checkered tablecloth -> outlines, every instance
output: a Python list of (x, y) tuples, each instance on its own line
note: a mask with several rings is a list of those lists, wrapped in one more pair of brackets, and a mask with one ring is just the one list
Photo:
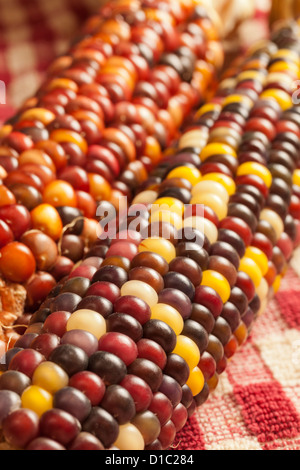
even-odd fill
[(0, 122), (12, 114), (14, 110), (27, 98), (33, 95), (43, 79), (43, 75), (52, 61), (59, 55), (64, 53), (67, 49), (71, 39), (77, 34), (83, 21), (98, 9), (102, 0), (0, 0), (0, 80), (4, 82), (6, 89), (6, 106), (0, 103)]
[(199, 408), (176, 439), (175, 448), (190, 450), (300, 450), (300, 249), (295, 255), (290, 269), (274, 299), (270, 301), (266, 311), (256, 322), (247, 341), (231, 360), (227, 368), (220, 378), (218, 386), (206, 403)]
[[(177, 437), (174, 448), (182, 450), (219, 449), (231, 450), (264, 449), (300, 450), (300, 253), (298, 253), (289, 272), (275, 298), (270, 302), (266, 312), (258, 319), (247, 342), (231, 360), (226, 370), (221, 376), (218, 387), (203, 406), (199, 408)], [(0, 104), (0, 122), (11, 115), (22, 101), (33, 94), (42, 80), (43, 74), (53, 59), (66, 50), (70, 40), (86, 17), (98, 7), (100, 0), (0, 0), (0, 78), (6, 85), (6, 105)]]

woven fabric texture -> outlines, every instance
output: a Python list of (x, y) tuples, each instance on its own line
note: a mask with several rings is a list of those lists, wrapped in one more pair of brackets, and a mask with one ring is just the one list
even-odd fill
[(6, 93), (6, 102), (4, 106), (0, 96), (0, 122), (12, 115), (14, 109), (21, 105), (24, 100), (33, 95), (42, 81), (43, 75), (52, 61), (67, 50), (70, 42), (79, 31), (83, 21), (97, 10), (102, 0), (53, 0), (49, 1), (33, 0), (0, 0), (0, 80), (5, 83)]
[[(217, 389), (203, 406), (198, 409), (177, 437), (173, 449), (178, 450), (300, 450), (300, 252), (293, 259), (292, 266), (283, 282), (280, 290), (270, 302), (266, 311), (257, 321), (248, 340), (230, 361), (226, 370), (221, 376)], [(66, 50), (70, 40), (84, 19), (99, 7), (99, 0), (53, 0), (49, 1), (29, 0), (0, 0), (0, 80), (5, 83), (6, 95), (6, 104), (0, 99), (0, 122), (11, 116), (15, 108), (36, 91), (49, 64), (58, 55)]]
[(219, 384), (206, 403), (198, 409), (177, 437), (174, 449), (183, 450), (300, 450), (300, 250), (298, 250), (292, 260), (291, 267), (282, 282), (281, 288), (269, 303), (267, 309), (257, 320), (247, 341), (231, 359), (225, 371), (220, 377)]

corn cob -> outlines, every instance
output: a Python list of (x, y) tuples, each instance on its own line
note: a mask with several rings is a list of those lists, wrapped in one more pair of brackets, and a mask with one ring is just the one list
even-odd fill
[[(123, 228), (115, 239), (102, 236), (67, 279), (60, 282), (33, 316), (25, 333), (6, 354), (0, 379), (3, 436), (15, 448), (42, 449), (167, 449), (196, 407), (204, 403), (217, 385), (219, 376), (225, 370), (227, 361), (245, 341), (256, 317), (261, 314), (268, 298), (278, 287), (294, 248), (299, 244), (299, 214), (296, 201), (299, 193), (299, 154), (298, 149), (299, 113), (284, 85), (299, 75), (299, 42), (297, 30), (276, 31), (273, 40), (253, 49), (242, 63), (236, 76), (236, 67), (226, 75), (214, 100), (201, 108), (182, 134), (176, 147), (167, 152), (165, 157), (140, 188), (132, 202)], [(24, 421), (32, 423), (26, 436), (22, 431)], [(143, 217), (135, 216), (139, 207)]]
[(117, 0), (103, 7), (85, 26), (82, 34), (66, 55), (57, 59), (50, 68), (44, 82), (35, 96), (27, 100), (16, 115), (1, 129), (0, 166), (2, 183), (0, 187), (0, 272), (5, 280), (24, 284), (27, 291), (26, 311), (34, 311), (59, 279), (66, 275), (82, 257), (86, 249), (95, 236), (95, 215), (98, 201), (108, 200), (117, 206), (119, 198), (124, 194), (130, 199), (133, 190), (144, 180), (159, 161), (163, 151), (176, 137), (180, 126), (192, 108), (202, 100), (215, 81), (215, 72), (222, 63), (222, 51), (214, 23), (196, 1), (176, 2), (165, 0), (163, 12), (152, 2), (129, 1), (125, 2)]

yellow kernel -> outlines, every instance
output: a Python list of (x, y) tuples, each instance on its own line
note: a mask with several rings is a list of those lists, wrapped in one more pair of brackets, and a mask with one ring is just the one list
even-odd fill
[(25, 389), (21, 396), (21, 402), (23, 408), (27, 408), (33, 410), (38, 416), (42, 416), (46, 411), (50, 410), (53, 406), (53, 399), (52, 395), (46, 390), (40, 387), (35, 385), (31, 385)]
[(297, 64), (291, 62), (287, 62), (283, 60), (277, 60), (277, 61), (270, 65), (269, 69), (270, 73), (275, 72), (281, 72), (286, 71), (289, 73), (291, 73), (297, 77), (299, 76), (299, 68)]
[(198, 348), (195, 342), (189, 338), (183, 335), (178, 335), (176, 345), (172, 352), (182, 357), (186, 361), (192, 371), (198, 364), (200, 360), (200, 353)]
[(72, 313), (67, 323), (66, 327), (67, 331), (77, 329), (81, 329), (87, 331), (91, 333), (98, 339), (106, 333), (106, 323), (104, 317), (99, 313), (95, 311), (87, 309), (81, 309)]
[(292, 102), (292, 97), (287, 93), (285, 91), (274, 88), (271, 89), (267, 89), (262, 94), (261, 92), (260, 99), (268, 99), (270, 98), (276, 101), (280, 106), (283, 112), (289, 108), (292, 107), (293, 103)]
[(161, 256), (169, 263), (176, 257), (176, 251), (174, 245), (168, 240), (163, 238), (157, 237), (152, 237), (154, 238), (149, 237), (141, 242), (138, 248), (140, 252), (149, 251), (157, 253)]
[(232, 94), (228, 96), (223, 100), (223, 107), (224, 107), (229, 104), (234, 103), (242, 103), (248, 107), (249, 108), (251, 108), (253, 105), (253, 100), (247, 96), (246, 95)]
[(207, 103), (200, 107), (200, 108), (197, 112), (197, 117), (201, 117), (203, 115), (212, 111), (215, 111), (220, 112), (221, 110), (221, 105), (220, 105), (216, 103)]
[(183, 319), (179, 312), (173, 307), (169, 305), (161, 303), (158, 303), (151, 308), (151, 319), (161, 320), (169, 325), (174, 331), (177, 336), (182, 332), (184, 324)]
[(273, 285), (272, 285), (274, 293), (277, 293), (280, 288), (282, 279), (281, 275), (277, 275), (274, 282), (273, 281)]
[(176, 213), (169, 210), (158, 210), (153, 213), (149, 219), (150, 224), (151, 223), (158, 222), (164, 222), (168, 223), (172, 225), (177, 229), (175, 230), (180, 230), (182, 227), (182, 217), (180, 216)]
[(194, 396), (198, 395), (202, 390), (204, 386), (205, 381), (204, 378), (202, 371), (197, 367), (196, 367), (190, 371), (190, 374), (188, 379), (186, 383), (191, 390), (193, 395)]
[(201, 285), (208, 286), (214, 289), (220, 296), (224, 304), (229, 299), (231, 290), (230, 285), (227, 279), (220, 273), (216, 271), (212, 270), (205, 270), (204, 272), (203, 270), (203, 275)]
[(186, 218), (185, 218), (183, 222), (183, 227), (186, 228), (192, 227), (192, 228), (196, 229), (200, 232), (204, 233), (210, 242), (211, 243), (213, 243), (217, 241), (218, 236), (218, 232), (217, 228), (214, 223), (210, 221), (210, 220), (200, 216), (191, 216)]
[(114, 446), (121, 450), (127, 451), (132, 450), (144, 450), (145, 445), (143, 437), (141, 433), (137, 428), (137, 427), (130, 423), (127, 423), (119, 426), (119, 434), (117, 439), (114, 444)]
[(121, 296), (129, 295), (138, 297), (143, 300), (151, 307), (155, 305), (158, 301), (158, 296), (156, 291), (148, 284), (142, 281), (136, 280), (133, 280), (125, 282), (121, 288)]
[(12, 132), (14, 126), (7, 124), (0, 126), (0, 137), (1, 141)]
[(88, 149), (88, 145), (86, 140), (80, 134), (76, 132), (71, 130), (61, 129), (57, 129), (52, 131), (50, 135), (50, 139), (55, 141), (56, 142), (60, 143), (64, 142), (68, 142), (76, 144), (83, 152), (84, 153), (86, 153)]
[(156, 191), (150, 190), (146, 190), (141, 192), (136, 195), (132, 202), (132, 206), (134, 204), (152, 204), (157, 198), (158, 193)]
[(236, 191), (236, 187), (235, 183), (233, 179), (227, 175), (222, 174), (217, 172), (211, 172), (213, 173), (208, 173), (202, 177), (202, 181), (214, 181), (219, 183), (224, 186), (229, 196), (233, 195)]
[(284, 58), (289, 59), (294, 62), (300, 65), (300, 62), (299, 57), (296, 51), (289, 49), (280, 48), (277, 52), (273, 54), (273, 59), (278, 58)]
[(37, 120), (41, 122), (46, 125), (48, 124), (56, 118), (55, 114), (49, 110), (44, 108), (30, 108), (22, 113), (21, 118), (20, 116), (20, 121), (33, 120)]
[(250, 80), (254, 79), (257, 80), (263, 84), (264, 84), (266, 78), (264, 74), (256, 70), (247, 70), (240, 73), (239, 74), (237, 78), (238, 82), (240, 82), (244, 80)]
[(269, 189), (272, 183), (272, 176), (270, 172), (266, 167), (259, 163), (255, 162), (246, 162), (244, 163), (238, 167), (237, 172), (237, 176), (248, 175), (255, 175), (260, 177), (264, 182)]
[(47, 87), (48, 90), (52, 90), (56, 88), (64, 88), (69, 89), (75, 92), (76, 94), (78, 91), (78, 87), (77, 83), (70, 79), (59, 77), (60, 78), (55, 78), (51, 80), (51, 81)]
[(201, 174), (199, 170), (196, 168), (192, 168), (183, 166), (179, 166), (169, 172), (167, 176), (167, 179), (174, 178), (182, 178), (188, 180), (192, 185), (193, 186), (199, 182), (201, 178)]
[(225, 78), (220, 82), (219, 83), (218, 87), (220, 90), (232, 88), (236, 87), (237, 83), (237, 82), (236, 78), (230, 77), (232, 78)]
[(51, 204), (43, 203), (34, 208), (31, 212), (31, 216), (32, 224), (33, 228), (40, 230), (48, 235), (55, 240), (58, 240), (60, 237), (63, 229), (63, 225), (59, 214), (55, 207), (54, 208)]
[(202, 130), (194, 129), (183, 134), (178, 143), (178, 149), (190, 147), (200, 148), (204, 147), (207, 141), (207, 134), (205, 134)]
[(45, 361), (38, 365), (34, 372), (32, 379), (32, 384), (42, 388), (53, 394), (60, 389), (68, 385), (69, 378), (66, 372), (58, 365), (49, 361)]
[(241, 260), (240, 262), (239, 271), (242, 271), (249, 275), (249, 276), (253, 282), (256, 289), (259, 285), (262, 279), (262, 274), (261, 270), (255, 261), (251, 258), (244, 256)]
[(266, 208), (261, 211), (260, 216), (260, 220), (264, 220), (270, 223), (274, 230), (276, 234), (277, 240), (279, 239), (284, 230), (284, 224), (280, 216), (274, 211), (270, 209)]
[(230, 146), (227, 144), (214, 142), (209, 144), (204, 148), (200, 154), (200, 157), (202, 161), (203, 161), (210, 157), (214, 155), (218, 155), (222, 154), (234, 156), (237, 159), (237, 155), (234, 149)]
[(158, 210), (168, 210), (172, 212), (174, 212), (180, 216), (182, 216), (185, 208), (184, 209), (184, 204), (179, 200), (175, 198), (171, 197), (161, 197), (163, 198), (156, 199), (153, 203), (151, 207), (151, 214)]
[(178, 143), (178, 147), (179, 149), (184, 148), (188, 148), (186, 147), (197, 149), (199, 153), (204, 148), (207, 143), (207, 138), (204, 137), (204, 135), (201, 139), (196, 137), (197, 136), (193, 136), (193, 138), (189, 137), (190, 138), (183, 139)]
[(300, 169), (296, 169), (293, 173), (293, 184), (295, 185), (300, 186)]
[(217, 195), (213, 193), (207, 193), (209, 192), (205, 193), (199, 193), (192, 198), (190, 203), (193, 204), (201, 204), (205, 205), (209, 207), (214, 211), (217, 216), (219, 220), (221, 220), (226, 217), (228, 209), (227, 203), (223, 200)]
[(267, 273), (269, 268), (268, 262), (268, 259), (264, 252), (258, 248), (253, 246), (248, 246), (246, 249), (245, 256), (252, 259), (256, 262), (259, 267), (264, 277)]
[[(216, 181), (212, 180), (202, 180), (192, 189), (191, 193), (193, 197), (203, 193), (212, 193), (220, 197), (221, 198), (227, 203), (229, 199), (229, 197), (228, 193), (225, 188), (222, 184)], [(192, 200), (191, 199), (191, 204), (193, 204)]]

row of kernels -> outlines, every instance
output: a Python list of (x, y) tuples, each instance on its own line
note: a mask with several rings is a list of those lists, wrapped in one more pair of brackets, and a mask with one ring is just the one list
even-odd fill
[[(170, 358), (175, 351), (187, 362), (190, 370), (188, 378), (184, 362), (180, 362), (178, 377), (185, 377), (199, 405), (207, 396), (207, 387), (212, 390), (217, 386), (218, 376), (226, 366), (226, 358), (232, 356), (238, 345), (243, 343), (248, 333), (248, 327), (259, 305), (252, 280), (243, 270), (239, 269), (233, 289), (228, 279), (215, 269), (208, 269), (211, 256), (205, 257), (205, 251), (215, 246), (215, 238), (207, 239), (203, 236), (201, 241), (205, 248), (202, 252), (199, 244), (193, 254), (202, 269), (202, 280), (192, 282), (180, 263), (175, 263), (176, 255), (186, 253), (185, 248), (180, 252), (182, 239), (172, 242), (162, 237), (137, 240), (137, 249), (142, 251), (131, 257), (133, 252), (124, 250), (124, 259), (130, 253), (131, 262), (120, 269), (116, 266), (106, 265), (95, 274), (94, 281), (116, 283), (116, 287), (121, 289), (121, 299), (129, 295), (139, 298), (143, 297), (162, 320), (151, 318), (144, 324), (144, 335), (147, 339), (152, 338), (156, 342), (160, 341)], [(219, 228), (217, 238), (223, 228), (234, 228), (243, 238), (245, 242), (244, 253), (238, 239), (234, 239), (234, 246), (239, 247), (240, 258), (243, 259), (242, 252), (258, 269), (262, 277), (266, 270), (266, 259), (261, 249), (257, 247), (259, 240), (254, 244), (255, 229), (251, 228), (243, 218), (229, 216), (219, 221), (214, 219)], [(191, 310), (187, 310), (183, 330), (178, 315), (167, 307), (166, 297), (162, 299), (162, 285), (156, 275), (146, 270), (130, 281), (131, 269), (139, 266), (156, 267), (164, 279), (165, 289), (175, 289), (169, 297), (178, 308), (172, 307), (179, 312), (180, 304), (179, 299), (175, 297), (175, 291), (186, 293), (184, 299), (188, 303), (190, 298), (195, 300)], [(174, 367), (166, 370), (166, 374), (160, 378), (158, 369), (153, 368), (152, 385), (161, 383), (161, 388), (174, 405), (181, 399), (180, 384), (165, 377), (171, 372), (175, 374)], [(215, 323), (209, 329), (209, 333), (201, 343), (205, 354), (200, 354), (200, 338), (201, 330), (188, 322), (190, 318), (198, 318), (205, 313), (207, 323), (209, 317), (203, 308), (210, 308), (215, 318)], [(231, 330), (232, 337), (226, 323), (218, 322), (218, 319), (230, 301), (241, 311), (241, 318)], [(260, 174), (256, 175), (257, 165), (250, 168), (251, 173), (248, 183), (255, 181), (259, 188), (268, 191), (268, 177), (259, 166)], [(164, 201), (169, 209), (174, 205), (174, 213), (178, 216), (183, 215), (182, 206), (175, 196), (175, 200), (169, 199)], [(232, 178), (230, 186), (227, 179), (228, 196), (233, 196), (238, 186)], [(130, 365), (136, 373), (143, 374), (140, 364), (134, 361)], [(191, 191), (192, 185), (190, 179), (195, 173), (186, 171), (184, 176)], [(208, 375), (208, 365), (204, 366), (204, 361), (212, 357), (211, 371)], [(159, 188), (158, 189), (152, 202), (158, 202), (160, 198)], [(175, 415), (173, 423), (171, 418), (162, 428), (167, 425), (171, 428), (176, 420)], [(249, 319), (243, 310), (250, 304)], [(104, 259), (106, 254), (109, 260), (109, 248), (103, 251)], [(168, 272), (168, 264), (174, 267), (174, 272)], [(168, 322), (176, 325), (175, 331), (169, 327)], [(215, 181), (208, 172), (207, 181)], [(231, 259), (240, 267), (238, 259), (233, 259), (231, 251)], [(192, 403), (190, 400), (187, 409), (192, 411)], [(193, 233), (196, 237), (196, 231), (191, 220)], [(206, 385), (204, 381), (204, 372), (207, 378)], [(223, 180), (217, 172), (219, 182)], [(165, 442), (161, 434), (158, 438)], [(260, 278), (256, 269), (254, 280), (256, 275)], [(200, 359), (198, 370), (196, 363)], [(262, 208), (266, 202), (262, 200)], [(196, 179), (196, 185), (200, 182)], [(229, 315), (229, 307), (226, 314)]]
[[(122, 19), (118, 21), (110, 19), (109, 13), (106, 9), (105, 19), (99, 17), (100, 29), (93, 23), (96, 33), (83, 39), (72, 48), (73, 59), (67, 56), (61, 58), (51, 67), (48, 78), (35, 97), (26, 102), (11, 126), (3, 126), (2, 141), (11, 148), (12, 156), (6, 155), (10, 148), (2, 147), (4, 155), (2, 160), (7, 170), (5, 198), (10, 203), (20, 202), (31, 214), (31, 223), (26, 226), (41, 231), (59, 242), (65, 231), (57, 207), (66, 206), (79, 209), (76, 216), (86, 217), (87, 230), (82, 233), (85, 242), (89, 243), (93, 225), (91, 219), (95, 217), (97, 201), (109, 199), (116, 208), (124, 195), (130, 198), (132, 190), (146, 178), (148, 171), (160, 161), (162, 147), (169, 144), (176, 134), (176, 130), (197, 99), (197, 91), (187, 82), (181, 82), (180, 72), (166, 61), (150, 70), (147, 60), (137, 46), (142, 44), (156, 51), (155, 41), (161, 41), (158, 33), (150, 30), (147, 21), (161, 22), (161, 15), (146, 16), (146, 28), (134, 26), (130, 38), (130, 26)], [(133, 98), (129, 112), (118, 99), (116, 86), (130, 89), (130, 96), (121, 99)], [(1, 271), (7, 278), (21, 282), (28, 280), (28, 269), (18, 274), (7, 269)], [(118, 39), (115, 44), (103, 43), (103, 28), (107, 31), (107, 24), (111, 24)], [(13, 239), (13, 233), (5, 225), (2, 246)], [(174, 24), (171, 30), (162, 31), (164, 37), (173, 32), (177, 37), (179, 46), (181, 34), (187, 39), (190, 33), (175, 33)], [(204, 22), (207, 33), (214, 26), (207, 18)], [(207, 84), (211, 80), (213, 67), (211, 65), (207, 74)], [(124, 7), (124, 15), (132, 9), (129, 4)], [(197, 71), (205, 66), (203, 62), (197, 62)], [(204, 46), (194, 53), (201, 57)], [(149, 34), (154, 37), (154, 42), (148, 43)], [(191, 14), (192, 10), (187, 9), (184, 18)], [(67, 248), (61, 252), (63, 256), (69, 253)], [(201, 29), (201, 18), (196, 22)], [(139, 155), (140, 163), (133, 162)], [(113, 77), (119, 83), (111, 83)], [(112, 101), (116, 101), (115, 113)], [(117, 6), (110, 10), (113, 15)], [(165, 47), (172, 49), (174, 44)], [(116, 176), (120, 180), (114, 183)]]

